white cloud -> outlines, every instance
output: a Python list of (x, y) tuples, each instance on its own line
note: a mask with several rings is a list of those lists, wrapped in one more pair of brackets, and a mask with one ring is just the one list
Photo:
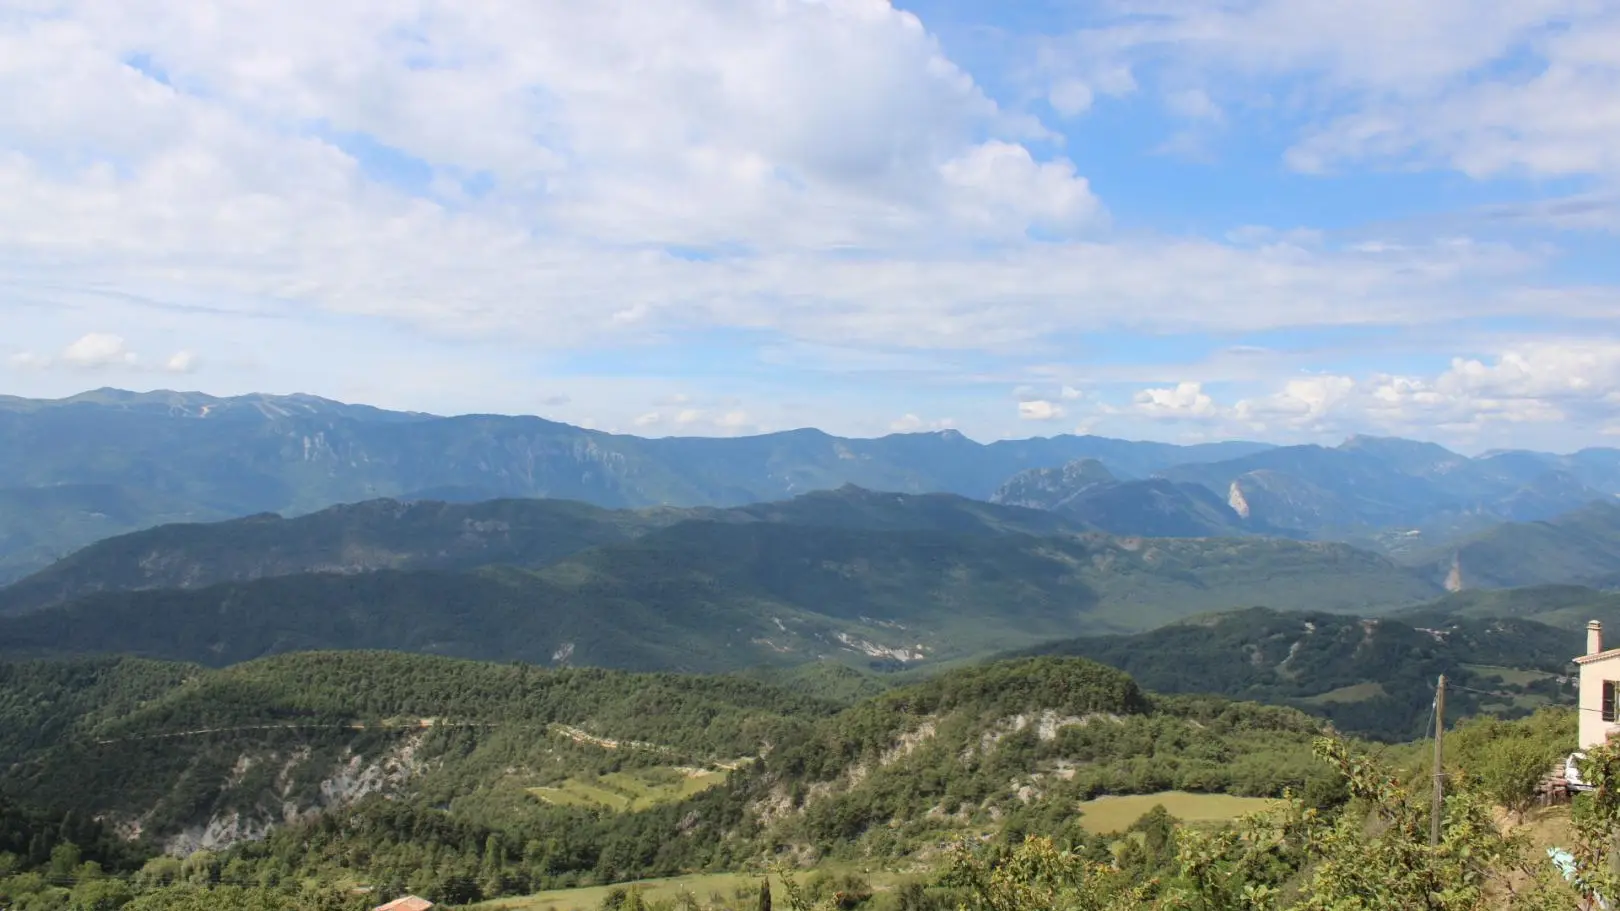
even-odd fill
[(1174, 387), (1147, 389), (1138, 392), (1133, 399), (1134, 409), (1149, 416), (1172, 416), (1180, 418), (1215, 416), (1217, 410), (1212, 398), (1204, 392), (1200, 382), (1184, 381)]
[(1430, 377), (1373, 373), (1360, 377), (1329, 374), (1286, 378), (1275, 392), (1249, 396), (1223, 406), (1195, 382), (1137, 392), (1130, 411), (1103, 409), (1104, 414), (1133, 413), (1160, 420), (1213, 424), (1222, 434), (1233, 436), (1251, 432), (1310, 438), (1368, 431), (1432, 438), (1437, 432), (1460, 439), (1495, 434), (1504, 442), (1525, 445), (1509, 431), (1532, 424), (1596, 432), (1620, 419), (1620, 341), (1544, 341), (1517, 347), (1488, 358), (1454, 358), (1448, 368)]
[(18, 352), (8, 357), (7, 364), (14, 369), (36, 371), (59, 368), (73, 371), (116, 370), (132, 375), (157, 370), (172, 373), (191, 373), (199, 366), (199, 360), (193, 352), (183, 350), (172, 354), (160, 364), (148, 364), (132, 349), (124, 337), (113, 333), (93, 332), (82, 335), (67, 345), (54, 357), (31, 351)]
[(961, 193), (955, 209), (963, 223), (978, 225), (991, 234), (1020, 231), (1030, 226), (1071, 230), (1080, 228), (1098, 219), (1100, 207), (1085, 178), (1076, 175), (1072, 163), (1064, 159), (1038, 163), (1024, 146), (995, 140), (974, 146), (968, 152), (943, 164), (940, 169), (946, 183)]
[[(123, 371), (189, 370), (246, 384), (315, 375), (286, 354), (311, 340), (347, 339), (342, 351), (454, 341), (499, 347), (518, 371), (617, 349), (757, 346), (760, 363), (821, 374), (906, 374), (920, 382), (976, 383), (984, 359), (1060, 360), (1083, 332), (1243, 333), (1295, 327), (1435, 324), (1489, 317), (1610, 319), (1620, 308), (1614, 287), (1535, 286), (1554, 253), (1443, 236), (1418, 244), (1349, 244), (1297, 227), (1239, 229), (1222, 241), (1107, 232), (1104, 201), (1039, 122), (994, 103), (913, 16), (878, 0), (736, 4), (675, 0), (623, 17), (610, 6), (551, 2), (274, 4), (229, 0), (198, 6), (65, 0), (0, 21), (0, 95), (30, 102), (0, 107), (0, 283), (33, 308), (6, 311), (10, 365), (31, 385), (66, 384), (81, 361)], [(1155, 0), (1155, 11), (1043, 50), (1051, 108), (1068, 117), (1145, 88), (1202, 129), (1262, 102), (1308, 128), (1294, 155), (1323, 169), (1370, 160), (1449, 162), (1470, 172), (1595, 173), (1609, 167), (1614, 49), (1598, 3), (1527, 0), (1481, 15), (1478, 2)], [(1357, 376), (1341, 395), (1278, 383), (1223, 408), (1205, 388), (1299, 369), (1280, 355), (1173, 373), (1125, 361), (1048, 376), (1024, 393), (1018, 416), (1050, 406), (1074, 419), (1112, 394), (1094, 381), (1109, 370), (1169, 396), (1125, 405), (1131, 419), (1251, 420), (1288, 428), (1407, 418), (1447, 396), (1502, 403), (1493, 414), (1582, 414), (1603, 397), (1505, 394), (1521, 367), (1489, 357), (1451, 378)], [(740, 412), (748, 426), (778, 426), (791, 413), (760, 396), (733, 407), (707, 391), (655, 402), (629, 382), (618, 405), (579, 384), (559, 383), (588, 401), (541, 400), (571, 421), (706, 431)], [(324, 368), (332, 385), (395, 401), (408, 389), (448, 411), (501, 370), (455, 359), (446, 345), (429, 376)], [(855, 408), (809, 407), (878, 432), (919, 400), (900, 396)], [(1005, 369), (964, 423), (1010, 433), (1022, 426), (1007, 406)], [(120, 348), (51, 355), (91, 326), (125, 340)], [(1258, 99), (1277, 74), (1296, 78), (1286, 96)], [(1493, 66), (1511, 46), (1533, 62), (1515, 71)], [(1172, 384), (1186, 375), (1203, 380), (1190, 404)], [(366, 147), (380, 144), (397, 163), (376, 168)], [(751, 379), (758, 365), (742, 357), (726, 366)], [(1554, 14), (1573, 23), (1561, 34), (1541, 27)], [(282, 349), (236, 342), (272, 335)]]
[(657, 412), (649, 412), (638, 415), (632, 422), (635, 427), (642, 428), (650, 427), (658, 424), (662, 419), (662, 415)]
[(1106, 62), (1140, 71), (1160, 72), (1179, 87), (1166, 95), (1171, 108), (1183, 116), (1206, 116), (1219, 111), (1218, 93), (1257, 109), (1288, 112), (1306, 123), (1299, 141), (1285, 156), (1291, 166), (1314, 172), (1356, 162), (1438, 165), (1481, 177), (1512, 173), (1620, 177), (1620, 21), (1620, 7), (1590, 0), (1436, 0), (1419, 4), (1391, 0), (1345, 3), (1334, 0), (1163, 0), (1150, 17), (1129, 14), (1048, 42), (1041, 58), (1057, 85)]
[(1037, 399), (1019, 402), (1017, 408), (1018, 417), (1022, 420), (1029, 421), (1050, 421), (1063, 417), (1065, 410), (1062, 405), (1046, 400)]
[[(897, 359), (923, 348), (1024, 349), (1061, 332), (1103, 328), (1241, 331), (1292, 326), (1425, 321), (1527, 312), (1500, 279), (1534, 274), (1543, 254), (1445, 239), (1424, 247), (1368, 251), (1296, 243), (1234, 244), (1137, 236), (1106, 241), (1029, 243), (1025, 231), (1072, 237), (1105, 221), (1102, 204), (1068, 159), (1033, 154), (1044, 128), (991, 102), (911, 15), (874, 0), (732, 6), (680, 0), (628, 19), (591, 5), (495, 3), (481, 10), (430, 0), (421, 8), (366, 2), (343, 8), (233, 2), (179, 12), (151, 1), (101, 5), (83, 1), (49, 17), (17, 16), (0, 25), (0, 94), (32, 100), (0, 115), (0, 282), (48, 300), (92, 288), (234, 313), (373, 318), (452, 338), (498, 338), (534, 349), (663, 342), (714, 327)], [(363, 133), (422, 163), (421, 187), (367, 167), (345, 136)], [(1130, 70), (1102, 60), (1079, 78), (1102, 95), (1131, 91)], [(1613, 312), (1574, 294), (1538, 304), (1534, 313)], [(748, 252), (707, 258), (663, 253), (663, 245)], [(446, 181), (484, 189), (434, 196)], [(196, 350), (210, 352), (218, 339), (186, 340)], [(137, 58), (163, 82), (124, 62)]]
[(122, 337), (107, 333), (91, 333), (81, 337), (67, 346), (61, 354), (60, 360), (68, 365), (79, 368), (94, 368), (118, 365), (126, 366), (136, 364), (139, 360), (134, 353), (127, 350), (126, 343)]

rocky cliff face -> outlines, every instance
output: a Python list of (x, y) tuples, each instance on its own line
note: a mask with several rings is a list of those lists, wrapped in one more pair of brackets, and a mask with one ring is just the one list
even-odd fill
[(1074, 497), (1102, 486), (1116, 484), (1118, 480), (1103, 463), (1094, 459), (1079, 459), (1057, 467), (1032, 469), (1021, 472), (1008, 479), (991, 497), (991, 502), (1039, 509), (1058, 510)]
[[(301, 747), (273, 747), (239, 752), (219, 784), (198, 793), (193, 782), (177, 778), (171, 789), (144, 807), (125, 807), (101, 816), (130, 839), (149, 833), (158, 837), (166, 853), (183, 857), (199, 850), (218, 851), (244, 841), (264, 839), (278, 826), (291, 824), (349, 805), (369, 795), (400, 792), (431, 765), (418, 756), (423, 736), (415, 733), (386, 748), (374, 749), (364, 754), (347, 745), (334, 753)], [(174, 817), (175, 800), (191, 801), (197, 812)], [(198, 755), (207, 757), (206, 746)], [(188, 789), (182, 799), (178, 791)]]

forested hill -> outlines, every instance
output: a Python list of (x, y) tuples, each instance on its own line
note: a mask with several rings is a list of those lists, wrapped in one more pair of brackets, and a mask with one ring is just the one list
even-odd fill
[[(468, 571), (387, 569), (353, 574), (309, 573), (222, 583), (203, 588), (103, 592), (0, 620), (0, 653), (13, 657), (115, 652), (222, 665), (284, 651), (341, 648), (389, 648), (484, 659), (699, 671), (736, 669), (762, 663), (795, 664), (830, 656), (894, 666), (936, 663), (1078, 634), (1139, 630), (1198, 612), (1257, 604), (1367, 612), (1420, 603), (1438, 593), (1437, 587), (1385, 558), (1343, 545), (1264, 539), (1126, 539), (1097, 535), (1031, 536), (1004, 516), (1045, 515), (951, 498), (961, 506), (927, 518), (934, 528), (889, 521), (871, 503), (888, 495), (838, 492), (800, 499), (815, 505), (837, 498), (857, 505), (863, 520), (839, 526), (784, 521), (689, 520), (624, 541), (586, 549), (537, 569), (485, 567)], [(113, 567), (154, 565), (138, 548)], [(52, 577), (61, 582), (98, 578), (83, 565), (81, 574)], [(961, 525), (978, 512), (1001, 523)]]
[(1457, 717), (1485, 712), (1517, 717), (1546, 704), (1574, 704), (1571, 659), (1584, 650), (1583, 632), (1519, 618), (1456, 616), (1432, 605), (1394, 618), (1364, 619), (1320, 612), (1286, 613), (1259, 608), (1196, 618), (1137, 635), (1090, 637), (1042, 644), (1020, 654), (1079, 655), (1125, 670), (1149, 689), (1163, 692), (1206, 693), (1296, 707), (1327, 718), (1343, 731), (1393, 740), (1423, 737), (1431, 708), (1436, 677), (1444, 673), (1454, 686), (1447, 702)]
[(872, 531), (935, 531), (967, 535), (1055, 535), (1085, 531), (1086, 526), (1044, 511), (985, 503), (949, 494), (893, 494), (846, 486), (837, 490), (812, 492), (789, 500), (724, 509), (698, 508), (606, 509), (577, 501), (546, 499), (505, 499), (466, 504), (425, 501), (374, 500), (336, 506), (292, 519), (268, 514), (221, 522), (173, 524), (102, 540), (0, 591), (0, 614), (18, 614), (99, 592), (180, 589), (314, 572), (352, 574), (383, 570), (463, 570), (496, 564), (538, 569), (595, 546), (625, 542), (684, 521), (779, 524)]
[(1308, 758), (1319, 723), (1298, 712), (1204, 698), (1150, 696), (1123, 673), (1080, 659), (1039, 658), (964, 668), (842, 708), (788, 689), (733, 677), (696, 677), (506, 666), (409, 655), (353, 652), (289, 655), (220, 670), (132, 661), (0, 664), (0, 788), (30, 803), (100, 817), (122, 830), (177, 850), (271, 837), (235, 853), (234, 880), (275, 868), (281, 877), (355, 878), (463, 900), (585, 881), (616, 880), (697, 868), (733, 869), (783, 850), (805, 857), (897, 858), (961, 836), (1010, 827), (1089, 838), (1074, 819), (1075, 803), (1102, 794), (1145, 794), (1174, 788), (1263, 797), (1291, 788), (1330, 792), (1331, 774)]

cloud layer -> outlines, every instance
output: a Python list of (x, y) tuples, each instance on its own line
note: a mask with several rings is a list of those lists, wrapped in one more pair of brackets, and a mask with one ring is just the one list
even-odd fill
[[(1435, 170), (1472, 185), (1524, 175), (1579, 181), (1577, 213), (1551, 193), (1514, 198), (1511, 217), (1545, 230), (1608, 231), (1620, 224), (1620, 13), (1593, 0), (1370, 2), (1239, 0), (1101, 5), (1102, 15), (1018, 36), (1019, 58), (961, 66), (926, 22), (881, 0), (671, 0), (625, 13), (615, 4), (221, 0), (180, 6), (149, 0), (39, 0), (0, 18), (0, 274), (4, 381), (23, 393), (62, 393), (92, 371), (108, 383), (190, 372), (206, 388), (300, 388), (406, 407), (537, 410), (579, 422), (643, 433), (739, 433), (817, 422), (847, 433), (962, 428), (982, 437), (1087, 427), (1124, 434), (1316, 435), (1379, 426), (1478, 439), (1510, 426), (1567, 426), (1571, 440), (1595, 440), (1614, 427), (1620, 340), (1537, 324), (1614, 321), (1620, 290), (1602, 270), (1570, 274), (1559, 234), (1321, 229), (1309, 222), (1196, 230), (1120, 208), (1087, 164), (1114, 137), (1092, 126), (1110, 106), (1137, 105), (1172, 124), (1145, 146), (1200, 156), (1260, 122), (1283, 140), (1266, 166), (1311, 174)], [(1437, 334), (1483, 321), (1516, 328), (1429, 353), (1440, 365), (1382, 362), (1376, 349), (1273, 360), (1255, 376), (1222, 377), (1208, 355), (1251, 335), (1403, 328)], [(1174, 365), (1146, 358), (1026, 395), (1015, 390), (1055, 374), (1084, 376), (1099, 338), (1201, 337), (1206, 351)], [(692, 401), (659, 404), (682, 388)]]

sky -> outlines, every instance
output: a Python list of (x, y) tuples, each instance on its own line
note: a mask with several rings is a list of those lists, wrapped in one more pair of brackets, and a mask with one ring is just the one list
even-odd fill
[(809, 426), (852, 437), (953, 428), (979, 440), (1079, 433), (1185, 442), (1234, 438), (1331, 444), (1358, 432), (1432, 440), (1462, 450), (1620, 446), (1620, 4), (1609, 0), (916, 0), (604, 0), (12, 0), (0, 8), (0, 393), (49, 398), (101, 387), (313, 394), (413, 411), (522, 413), (635, 435), (740, 435)]

